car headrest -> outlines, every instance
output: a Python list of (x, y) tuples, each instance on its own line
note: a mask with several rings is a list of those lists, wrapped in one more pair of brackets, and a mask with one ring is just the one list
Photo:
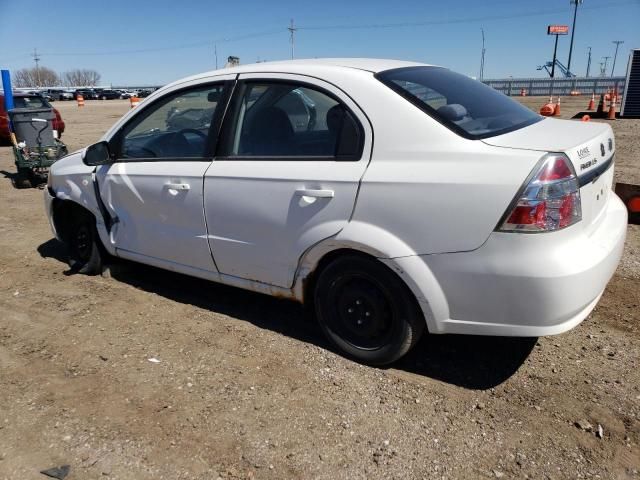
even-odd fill
[(461, 120), (468, 115), (468, 111), (463, 105), (457, 104), (448, 104), (450, 105), (445, 105), (437, 109), (438, 114), (439, 114), (446, 119), (452, 121), (457, 121)]

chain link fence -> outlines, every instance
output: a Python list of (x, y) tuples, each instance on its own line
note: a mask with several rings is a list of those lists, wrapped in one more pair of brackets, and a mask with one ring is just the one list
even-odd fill
[(520, 96), (524, 93), (528, 96), (547, 96), (554, 95), (567, 96), (573, 94), (587, 95), (596, 94), (605, 94), (612, 89), (617, 89), (621, 95), (624, 90), (626, 77), (574, 77), (572, 78), (515, 78), (483, 80), (483, 83), (509, 96)]

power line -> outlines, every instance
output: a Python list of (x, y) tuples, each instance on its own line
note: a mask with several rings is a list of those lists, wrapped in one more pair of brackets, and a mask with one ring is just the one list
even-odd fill
[[(98, 56), (119, 55), (141, 53), (159, 52), (207, 46), (211, 46), (211, 40), (204, 40), (202, 41), (168, 47), (156, 47), (148, 48), (110, 51), (96, 52), (79, 52), (47, 53), (46, 56)], [(226, 37), (214, 41), (215, 44), (233, 42), (248, 39), (280, 34), (286, 31), (282, 29), (275, 30), (252, 33), (233, 37)]]
[[(506, 20), (516, 18), (523, 18), (565, 13), (566, 9), (557, 9), (539, 10), (532, 12), (526, 12), (511, 14), (492, 15), (476, 17), (464, 17), (451, 19), (388, 23), (370, 24), (355, 24), (298, 26), (296, 30), (340, 30), (363, 29), (375, 29), (396, 28), (415, 27), (435, 25), (442, 25), (500, 20)], [(609, 9), (615, 6), (621, 6), (629, 4), (637, 4), (636, 0), (627, 0), (618, 2), (611, 2), (606, 5), (598, 5), (581, 9), (584, 10), (595, 10), (604, 8)]]
[[(294, 45), (294, 32), (301, 30), (339, 30), (397, 28), (417, 27), (435, 25), (444, 25), (503, 20), (507, 20), (515, 18), (523, 18), (565, 13), (567, 9), (551, 9), (547, 10), (541, 10), (511, 14), (456, 18), (443, 20), (431, 20), (375, 24), (310, 25), (306, 26), (294, 26), (292, 21), (291, 25), (285, 29), (280, 28), (272, 30), (252, 33), (231, 37), (225, 37), (212, 42), (217, 43), (225, 43), (239, 41), (247, 39), (264, 37), (289, 32), (292, 49), (292, 53), (295, 54)], [(89, 52), (59, 52), (45, 53), (46, 56), (94, 56), (125, 55), (186, 49), (206, 46), (210, 47), (212, 40), (205, 40), (197, 42), (165, 47), (156, 47), (136, 49)], [(582, 8), (582, 10), (594, 10), (632, 4), (637, 4), (637, 0), (623, 0), (609, 2), (605, 5), (598, 5)], [(31, 55), (25, 52), (24, 56)], [(12, 57), (17, 59), (22, 57)]]

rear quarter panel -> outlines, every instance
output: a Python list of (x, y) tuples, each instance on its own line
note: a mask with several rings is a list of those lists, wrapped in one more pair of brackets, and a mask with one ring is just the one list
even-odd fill
[(400, 240), (384, 250), (387, 257), (465, 251), (473, 250), (481, 246), (492, 232), (524, 181), (542, 155), (538, 152), (498, 148), (479, 141), (464, 139), (442, 125), (376, 80), (381, 85), (371, 85), (375, 95), (361, 100), (374, 128), (374, 146), (371, 162), (363, 178), (351, 224), (339, 236), (348, 236), (351, 228), (362, 228), (362, 224), (370, 224)]

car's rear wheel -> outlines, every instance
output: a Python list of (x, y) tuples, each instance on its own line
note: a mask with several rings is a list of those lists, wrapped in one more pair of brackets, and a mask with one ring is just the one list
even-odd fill
[(390, 363), (398, 359), (408, 352), (418, 341), (424, 329), (425, 321), (414, 297), (399, 277), (378, 261), (361, 256), (354, 255), (339, 258), (333, 261), (322, 270), (316, 282), (314, 297), (316, 314), (320, 325), (325, 334), (341, 351), (358, 361), (373, 365), (382, 365)]
[(69, 227), (68, 236), (69, 257), (68, 262), (72, 272), (94, 275), (101, 273), (105, 253), (99, 239), (94, 218), (90, 213), (82, 211), (78, 211), (72, 219)]

